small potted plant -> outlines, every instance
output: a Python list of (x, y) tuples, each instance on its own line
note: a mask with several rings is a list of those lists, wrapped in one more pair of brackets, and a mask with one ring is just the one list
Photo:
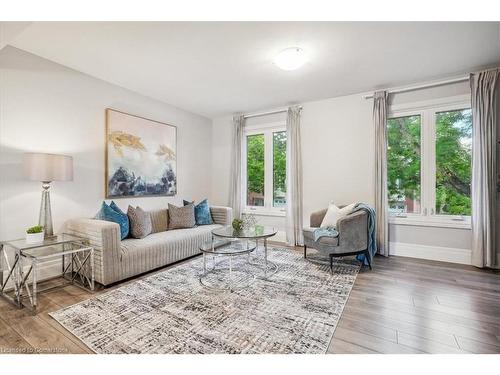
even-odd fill
[(44, 241), (44, 233), (43, 226), (38, 225), (28, 228), (26, 231), (26, 243), (29, 244), (33, 244), (40, 243)]
[(232, 222), (232, 226), (235, 232), (240, 232), (243, 228), (243, 221), (240, 219), (234, 219)]

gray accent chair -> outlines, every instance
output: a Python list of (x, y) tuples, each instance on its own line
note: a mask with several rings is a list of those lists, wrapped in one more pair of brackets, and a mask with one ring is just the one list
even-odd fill
[(329, 257), (330, 269), (333, 273), (333, 258), (353, 255), (364, 254), (368, 261), (369, 268), (372, 269), (370, 255), (368, 247), (368, 216), (367, 212), (360, 210), (350, 214), (340, 219), (337, 223), (338, 236), (334, 238), (330, 237), (321, 237), (318, 241), (314, 241), (314, 231), (320, 227), (327, 210), (327, 208), (310, 214), (310, 226), (303, 229), (304, 245), (304, 258), (307, 258), (307, 247), (312, 248)]

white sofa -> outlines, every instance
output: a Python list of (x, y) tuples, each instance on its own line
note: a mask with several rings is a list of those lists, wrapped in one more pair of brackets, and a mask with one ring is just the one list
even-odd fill
[(211, 212), (214, 224), (199, 226), (193, 228), (168, 230), (168, 209), (150, 211), (153, 227), (153, 233), (142, 239), (127, 238), (123, 240), (120, 239), (120, 229), (117, 223), (87, 218), (70, 220), (66, 224), (66, 232), (88, 239), (94, 248), (94, 263), (95, 281), (103, 285), (108, 285), (173, 263), (201, 253), (199, 248), (202, 243), (211, 239), (211, 230), (226, 225), (230, 225), (232, 220), (232, 208), (212, 205)]

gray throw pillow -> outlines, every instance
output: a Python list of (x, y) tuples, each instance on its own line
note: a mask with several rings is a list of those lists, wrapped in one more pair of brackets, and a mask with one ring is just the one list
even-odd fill
[(169, 229), (191, 228), (195, 226), (195, 219), (194, 204), (189, 204), (182, 207), (178, 207), (168, 203), (169, 221)]
[(152, 224), (151, 217), (150, 213), (145, 211), (139, 207), (135, 208), (129, 205), (127, 212), (130, 224), (130, 233), (133, 238), (141, 239), (147, 236), (152, 232)]

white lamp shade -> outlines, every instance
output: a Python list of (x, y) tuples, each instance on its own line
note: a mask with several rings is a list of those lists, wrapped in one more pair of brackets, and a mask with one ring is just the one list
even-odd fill
[(40, 153), (26, 153), (24, 156), (24, 162), (25, 174), (28, 179), (42, 182), (59, 181), (73, 181), (73, 160), (72, 156)]

